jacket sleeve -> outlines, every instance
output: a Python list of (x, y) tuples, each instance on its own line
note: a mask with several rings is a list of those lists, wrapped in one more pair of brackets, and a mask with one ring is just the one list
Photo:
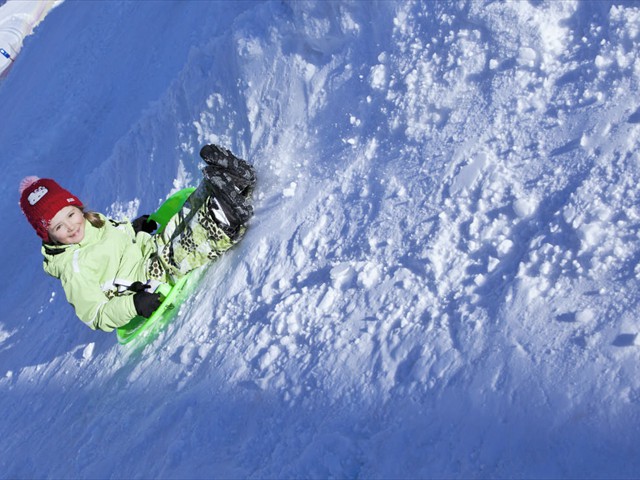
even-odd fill
[(97, 284), (89, 278), (85, 278), (81, 273), (77, 272), (61, 279), (66, 297), (69, 303), (74, 307), (76, 315), (88, 326), (94, 330), (101, 330), (109, 332), (127, 323), (137, 315), (133, 300), (133, 295), (117, 296), (109, 299)]

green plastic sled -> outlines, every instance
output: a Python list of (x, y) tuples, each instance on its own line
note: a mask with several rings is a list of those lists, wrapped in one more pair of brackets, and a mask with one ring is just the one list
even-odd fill
[[(188, 274), (177, 281), (174, 285), (162, 284), (156, 291), (164, 299), (159, 307), (148, 319), (137, 315), (128, 323), (116, 329), (118, 342), (125, 345), (143, 334), (147, 337), (152, 331), (157, 332), (171, 320), (188, 292), (186, 288), (191, 274)], [(195, 189), (191, 187), (180, 190), (169, 197), (154, 213), (150, 215), (150, 219), (156, 221), (159, 225), (157, 233), (162, 232), (171, 218), (178, 212)]]

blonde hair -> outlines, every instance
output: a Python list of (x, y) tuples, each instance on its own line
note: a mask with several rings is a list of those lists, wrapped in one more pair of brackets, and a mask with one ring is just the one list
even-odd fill
[(101, 228), (105, 225), (105, 221), (100, 216), (97, 212), (87, 210), (86, 212), (83, 206), (81, 210), (85, 219), (93, 226), (97, 228)]

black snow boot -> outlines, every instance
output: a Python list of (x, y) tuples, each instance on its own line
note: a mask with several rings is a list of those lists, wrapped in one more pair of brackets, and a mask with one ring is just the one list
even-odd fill
[(246, 197), (248, 197), (256, 183), (256, 175), (254, 167), (244, 160), (237, 157), (228, 150), (214, 144), (203, 146), (200, 152), (201, 158), (209, 165), (217, 169), (220, 173), (224, 172), (225, 176), (236, 186), (236, 190), (241, 193)]
[(210, 169), (211, 174), (214, 174), (222, 177), (232, 184), (236, 191), (246, 199), (250, 198), (253, 192), (255, 185), (255, 180), (251, 180), (235, 174), (231, 171), (219, 165), (210, 165), (206, 168)]
[(202, 170), (204, 178), (211, 192), (213, 200), (209, 204), (209, 208), (212, 215), (224, 229), (230, 233), (238, 231), (253, 216), (253, 208), (226, 177), (220, 174), (219, 168), (208, 166)]

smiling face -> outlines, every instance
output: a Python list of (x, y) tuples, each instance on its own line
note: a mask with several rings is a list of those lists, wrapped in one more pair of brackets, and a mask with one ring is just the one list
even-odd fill
[(65, 245), (80, 243), (83, 240), (85, 231), (85, 219), (81, 210), (75, 206), (66, 206), (59, 211), (53, 218), (48, 229), (49, 237), (52, 241)]

